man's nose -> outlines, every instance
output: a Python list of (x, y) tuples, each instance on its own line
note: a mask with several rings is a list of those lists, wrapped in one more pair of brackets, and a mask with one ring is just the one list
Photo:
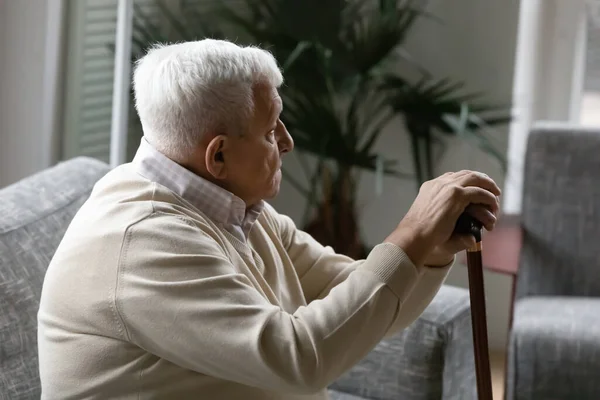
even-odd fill
[(283, 123), (281, 123), (280, 135), (280, 138), (278, 142), (279, 149), (281, 153), (291, 152), (293, 150), (294, 146), (294, 142), (292, 137), (291, 136)]

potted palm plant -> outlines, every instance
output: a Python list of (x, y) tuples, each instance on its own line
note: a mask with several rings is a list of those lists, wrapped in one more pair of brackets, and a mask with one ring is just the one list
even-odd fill
[[(448, 79), (435, 79), (407, 56), (402, 47), (417, 20), (432, 17), (422, 8), (424, 1), (402, 0), (237, 0), (214, 2), (180, 0), (177, 6), (158, 1), (162, 14), (162, 22), (158, 22), (137, 8), (134, 20), (134, 59), (154, 43), (201, 39), (205, 37), (236, 39), (241, 44), (257, 44), (271, 51), (282, 66), (285, 82), (280, 92), (285, 105), (282, 118), (295, 141), (304, 179), (284, 171), (284, 177), (308, 200), (303, 228), (323, 244), (332, 246), (335, 250), (355, 258), (364, 257), (368, 251), (361, 237), (355, 201), (360, 171), (373, 170), (378, 176), (391, 175), (403, 179), (415, 179), (417, 186), (435, 175), (432, 152), (442, 135), (453, 135), (475, 140), (479, 146), (504, 164), (503, 156), (491, 144), (485, 133), (486, 127), (508, 121), (507, 113), (487, 115), (500, 108), (478, 102), (479, 96), (461, 93), (462, 84)], [(411, 140), (415, 175), (399, 171), (394, 159), (387, 159), (373, 149), (391, 119), (401, 115)], [(398, 64), (410, 65), (411, 77), (398, 74)]]

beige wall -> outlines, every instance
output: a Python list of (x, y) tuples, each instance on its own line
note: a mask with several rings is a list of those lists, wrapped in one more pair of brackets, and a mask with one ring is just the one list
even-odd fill
[(42, 137), (44, 52), (46, 28), (47, 0), (1, 0), (0, 21), (1, 26), (0, 65), (0, 154), (0, 188), (43, 168), (43, 141)]

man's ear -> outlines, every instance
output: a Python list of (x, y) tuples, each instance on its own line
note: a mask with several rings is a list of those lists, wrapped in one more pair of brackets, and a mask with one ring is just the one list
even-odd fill
[(217, 135), (208, 144), (205, 154), (205, 162), (207, 170), (215, 179), (225, 179), (227, 175), (224, 153), (228, 145), (227, 140), (228, 138), (224, 135)]

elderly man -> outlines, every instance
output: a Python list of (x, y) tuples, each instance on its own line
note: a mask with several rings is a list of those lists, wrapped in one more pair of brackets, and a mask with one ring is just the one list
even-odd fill
[(417, 318), (437, 292), (458, 252), (472, 244), (473, 238), (452, 235), (457, 218), (467, 209), (490, 230), (495, 224), (500, 189), (487, 175), (466, 171), (446, 174), (423, 185), (410, 210), (385, 241), (374, 248), (365, 260), (353, 260), (335, 253), (295, 227), (291, 219), (277, 212), (264, 201), (279, 193), (282, 156), (293, 149), (293, 141), (280, 118), (283, 105), (277, 89), (283, 80), (275, 59), (266, 51), (222, 41), (206, 40), (153, 48), (136, 66), (134, 78), (136, 105), (145, 135), (133, 161), (113, 170), (97, 183), (91, 195), (72, 222), (49, 267), (43, 289), (39, 314), (39, 353), (43, 399), (326, 399), (326, 387), (370, 352), (381, 339), (404, 328)]

